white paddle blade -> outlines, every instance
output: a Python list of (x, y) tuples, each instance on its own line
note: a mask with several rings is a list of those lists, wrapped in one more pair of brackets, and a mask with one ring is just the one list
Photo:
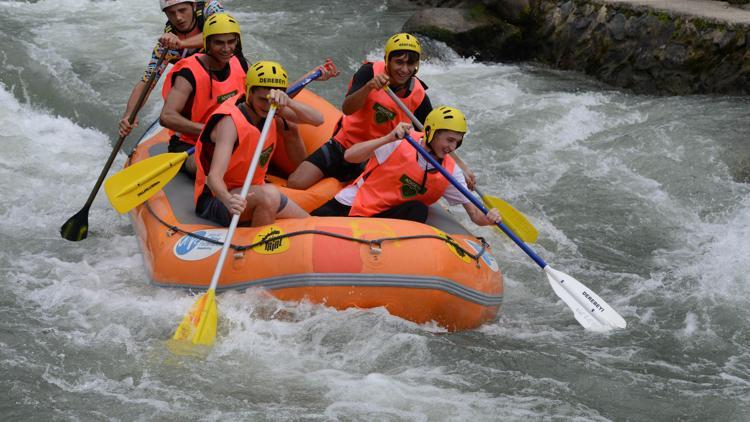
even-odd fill
[(626, 321), (599, 296), (574, 278), (547, 265), (544, 270), (553, 289), (560, 298), (573, 310), (576, 320), (585, 328), (594, 331), (608, 331), (617, 328), (626, 328)]

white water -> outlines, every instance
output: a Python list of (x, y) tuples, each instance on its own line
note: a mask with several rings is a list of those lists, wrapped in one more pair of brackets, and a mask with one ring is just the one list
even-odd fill
[[(420, 70), (434, 104), (458, 105), (469, 116), (470, 134), (460, 153), (478, 173), (485, 190), (526, 211), (542, 235), (535, 248), (553, 267), (571, 274), (600, 294), (628, 320), (628, 329), (606, 335), (585, 333), (552, 291), (534, 263), (515, 246), (488, 228), (476, 231), (491, 240), (506, 275), (506, 298), (499, 320), (470, 333), (446, 334), (436, 327), (413, 325), (379, 310), (338, 312), (318, 306), (281, 303), (252, 292), (220, 295), (220, 340), (206, 361), (175, 360), (162, 345), (193, 300), (181, 292), (149, 287), (130, 221), (110, 209), (103, 194), (90, 210), (90, 238), (75, 244), (59, 239), (59, 226), (82, 206), (110, 151), (114, 128), (133, 82), (138, 78), (162, 21), (152, 1), (117, 2), (50, 0), (27, 3), (0, 0), (0, 31), (8, 41), (0, 52), (0, 167), (1, 267), (0, 410), (7, 420), (89, 419), (320, 420), (746, 420), (750, 407), (750, 312), (747, 307), (750, 222), (750, 187), (739, 179), (748, 130), (747, 99), (698, 97), (650, 98), (610, 90), (582, 77), (523, 65), (488, 65), (457, 58), (443, 47), (429, 46), (434, 55)], [(313, 86), (337, 105), (350, 75), (364, 57), (378, 58), (382, 42), (410, 13), (388, 3), (317, 5), (283, 1), (225, 2), (241, 21), (249, 58), (281, 59), (293, 74), (300, 73), (332, 55), (344, 74), (338, 80)], [(141, 120), (157, 115), (156, 101), (149, 102)]]

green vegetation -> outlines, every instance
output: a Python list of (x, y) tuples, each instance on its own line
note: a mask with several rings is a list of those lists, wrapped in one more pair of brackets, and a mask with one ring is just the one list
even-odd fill
[(468, 16), (471, 18), (484, 21), (488, 19), (488, 15), (491, 15), (491, 12), (487, 9), (485, 5), (481, 3), (477, 3), (468, 10)]
[(649, 13), (657, 18), (661, 23), (666, 23), (664, 24), (671, 22), (674, 18), (669, 14), (665, 12), (659, 11), (651, 11)]

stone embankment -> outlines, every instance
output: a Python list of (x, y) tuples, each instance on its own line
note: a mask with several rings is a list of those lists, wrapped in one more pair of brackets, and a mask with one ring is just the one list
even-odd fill
[(411, 0), (425, 7), (410, 18), (403, 27), (405, 31), (419, 33), (445, 42), (462, 55), (475, 56), (478, 60), (497, 61), (533, 60), (558, 68), (584, 72), (614, 86), (630, 89), (639, 93), (675, 95), (711, 93), (741, 95), (750, 94), (750, 4), (750, 0), (732, 0), (735, 5), (713, 0), (470, 0), (466, 1), (436, 0)]

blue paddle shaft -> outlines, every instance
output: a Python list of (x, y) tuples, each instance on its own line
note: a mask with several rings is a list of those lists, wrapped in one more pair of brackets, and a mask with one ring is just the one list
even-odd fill
[[(303, 88), (307, 85), (314, 80), (318, 78), (322, 75), (322, 70), (316, 70), (315, 72), (306, 78), (295, 84), (287, 90), (287, 95), (292, 95)], [(189, 156), (194, 153), (196, 147), (192, 147), (185, 152)]]
[(322, 71), (319, 69), (312, 74), (306, 78), (293, 85), (287, 89), (287, 94), (292, 95), (303, 88), (308, 84), (314, 80), (322, 76)]
[[(404, 138), (449, 181), (453, 185), (468, 199), (479, 209), (486, 215), (489, 211), (482, 203), (463, 186), (443, 167), (438, 163), (436, 159), (429, 154), (423, 147), (407, 134)], [(497, 222), (497, 226), (508, 236), (543, 269), (548, 264), (540, 257), (524, 242), (519, 238), (508, 228), (501, 222)]]

